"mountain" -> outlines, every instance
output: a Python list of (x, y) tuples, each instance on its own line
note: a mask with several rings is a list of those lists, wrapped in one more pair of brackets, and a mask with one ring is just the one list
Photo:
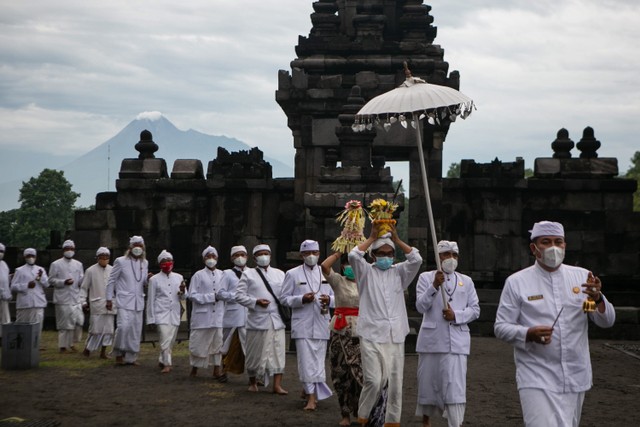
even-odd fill
[[(174, 160), (179, 159), (201, 159), (206, 174), (208, 162), (216, 157), (219, 145), (229, 151), (250, 150), (250, 146), (234, 138), (209, 135), (191, 129), (186, 131), (178, 129), (166, 118), (158, 112), (141, 114), (113, 137), (82, 156), (58, 167), (49, 162), (34, 172), (32, 176), (36, 176), (46, 167), (64, 171), (65, 176), (71, 183), (75, 192), (82, 193), (75, 205), (87, 207), (95, 203), (95, 196), (98, 192), (115, 191), (115, 184), (122, 160), (126, 158), (137, 158), (139, 153), (133, 148), (140, 139), (140, 132), (146, 129), (152, 133), (154, 142), (160, 147), (154, 156), (166, 159), (168, 174), (172, 171)], [(22, 182), (30, 179), (27, 177), (0, 184), (0, 211), (12, 209), (19, 207), (18, 196)], [(293, 177), (293, 166), (264, 155), (265, 160), (271, 163), (274, 177)]]

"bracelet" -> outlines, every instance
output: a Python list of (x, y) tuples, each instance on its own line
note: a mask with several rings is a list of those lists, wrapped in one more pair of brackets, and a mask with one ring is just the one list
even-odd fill
[(594, 301), (596, 305), (599, 305), (602, 301), (603, 303), (604, 297), (603, 299), (603, 295), (600, 291), (599, 295), (599, 299), (595, 301)]

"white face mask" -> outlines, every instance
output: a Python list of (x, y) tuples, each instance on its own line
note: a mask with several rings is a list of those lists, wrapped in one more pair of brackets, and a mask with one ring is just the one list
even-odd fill
[(138, 257), (142, 255), (144, 251), (141, 247), (136, 247), (138, 246), (131, 248), (131, 252), (134, 256)]
[(247, 259), (246, 257), (238, 257), (233, 260), (234, 265), (239, 267), (243, 267), (246, 265)]
[(308, 266), (312, 267), (316, 265), (319, 257), (315, 255), (309, 255), (305, 257), (304, 258), (304, 263)]
[(451, 274), (456, 270), (458, 263), (457, 259), (453, 258), (447, 258), (441, 262), (441, 264), (443, 271), (449, 274)]
[(63, 252), (63, 256), (68, 259), (70, 259), (74, 257), (75, 253), (74, 251), (70, 250), (69, 251), (65, 251)]
[(33, 265), (35, 262), (35, 258), (31, 257), (30, 258), (26, 258), (25, 260), (28, 265)]
[(261, 255), (256, 257), (256, 261), (257, 265), (261, 267), (265, 267), (269, 266), (270, 262), (270, 255)]
[(562, 264), (565, 255), (565, 251), (563, 248), (556, 246), (552, 246), (543, 250), (543, 251), (536, 247), (538, 251), (542, 253), (542, 257), (537, 259), (544, 265), (550, 268), (556, 268)]
[(209, 268), (214, 268), (217, 264), (217, 259), (211, 258), (207, 258), (205, 261), (205, 265)]

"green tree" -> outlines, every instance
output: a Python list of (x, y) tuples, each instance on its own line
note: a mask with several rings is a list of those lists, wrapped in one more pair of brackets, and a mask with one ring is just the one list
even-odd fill
[(21, 205), (17, 213), (14, 231), (14, 246), (43, 248), (47, 246), (51, 231), (58, 231), (62, 234), (72, 226), (73, 220), (74, 205), (80, 194), (72, 191), (72, 186), (64, 176), (64, 172), (48, 169), (44, 169), (37, 178), (32, 178), (24, 183), (20, 191), (19, 201)]
[(446, 178), (460, 178), (461, 174), (461, 165), (458, 161), (457, 163), (451, 163), (447, 172)]
[(0, 212), (0, 242), (4, 243), (7, 246), (14, 246), (14, 236), (18, 210), (14, 209), (12, 210)]
[(640, 211), (640, 151), (636, 151), (631, 159), (631, 165), (626, 174), (625, 177), (629, 179), (635, 179), (638, 183), (638, 187), (634, 195), (634, 211)]

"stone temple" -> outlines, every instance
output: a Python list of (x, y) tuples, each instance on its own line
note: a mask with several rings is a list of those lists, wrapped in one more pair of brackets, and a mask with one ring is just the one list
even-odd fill
[[(132, 158), (123, 159), (115, 192), (98, 193), (94, 210), (76, 212), (75, 227), (68, 235), (77, 243), (79, 259), (89, 266), (97, 247), (108, 246), (116, 256), (124, 252), (130, 235), (144, 235), (152, 267), (157, 254), (165, 247), (175, 255), (176, 270), (188, 277), (201, 267), (200, 251), (210, 243), (219, 249), (222, 267), (227, 267), (230, 247), (239, 244), (269, 243), (274, 251), (274, 265), (285, 270), (299, 263), (296, 251), (302, 239), (318, 239), (324, 257), (340, 231), (334, 217), (349, 199), (359, 199), (366, 205), (377, 197), (392, 199), (395, 191), (388, 162), (408, 162), (410, 174), (408, 208), (398, 214), (408, 221), (408, 241), (422, 251), (426, 271), (434, 266), (419, 165), (420, 161), (413, 133), (396, 126), (388, 132), (375, 128), (356, 133), (352, 129), (355, 114), (367, 101), (398, 86), (405, 79), (402, 64), (406, 61), (414, 74), (432, 83), (459, 89), (460, 73), (450, 70), (442, 48), (434, 42), (437, 30), (432, 24), (431, 7), (418, 0), (320, 0), (313, 3), (309, 36), (300, 36), (290, 68), (278, 72), (275, 99), (285, 113), (295, 149), (295, 177), (274, 179), (259, 149), (231, 153), (219, 148), (216, 159), (178, 159), (169, 170), (165, 161), (154, 156), (157, 146), (149, 132), (142, 132), (139, 142), (132, 140)], [(509, 274), (531, 264), (527, 231), (535, 221), (547, 219), (564, 222), (569, 246), (565, 262), (588, 267), (602, 278), (608, 297), (620, 311), (615, 329), (593, 332), (639, 339), (638, 321), (640, 273), (640, 213), (632, 211), (632, 197), (638, 183), (618, 177), (617, 158), (598, 158), (599, 143), (592, 128), (586, 127), (579, 142), (575, 145), (566, 129), (549, 131), (550, 157), (536, 159), (533, 177), (524, 178), (524, 161), (480, 163), (462, 159), (460, 178), (442, 179), (442, 153), (450, 123), (430, 124), (420, 122), (438, 237), (459, 242), (462, 255), (459, 268), (475, 280), (483, 306), (480, 322), (473, 323), (474, 333), (491, 334), (500, 289)], [(415, 294), (411, 288), (406, 301), (411, 311)], [(397, 199), (404, 206), (404, 194)]]

